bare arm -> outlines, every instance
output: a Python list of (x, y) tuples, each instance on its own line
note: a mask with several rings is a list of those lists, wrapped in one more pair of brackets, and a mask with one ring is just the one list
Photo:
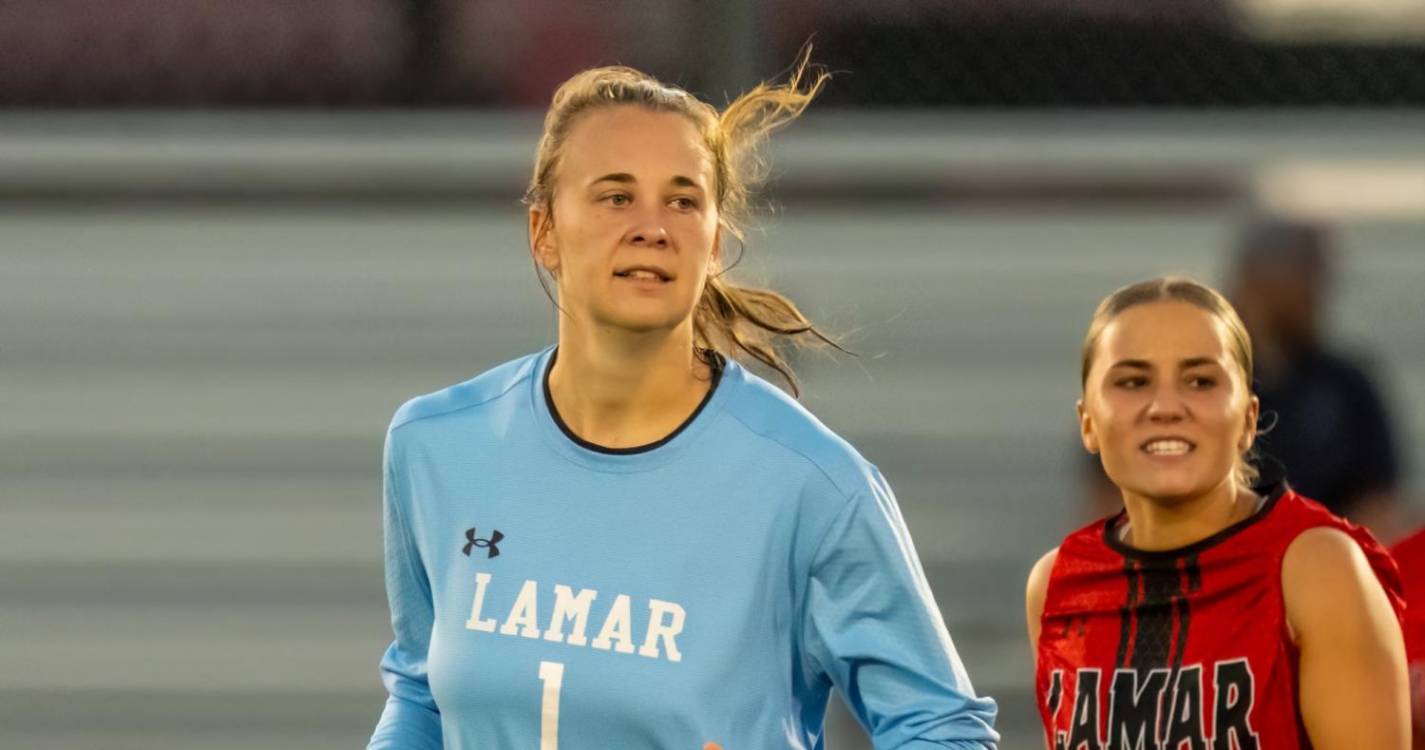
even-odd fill
[(1041, 631), (1041, 619), (1046, 599), (1048, 583), (1057, 558), (1058, 548), (1056, 547), (1045, 554), (1035, 563), (1028, 578), (1026, 594), (1026, 613), (1031, 657), (1037, 669), (1038, 642)]
[(1382, 750), (1408, 750), (1410, 746), (1410, 717), (1409, 694), (1402, 632), (1385, 593), (1359, 546), (1350, 536), (1334, 528), (1317, 528), (1302, 533), (1288, 548), (1281, 570), (1287, 618), (1300, 651), (1299, 692), (1301, 715), (1315, 750), (1350, 750), (1366, 747)]
[(1049, 551), (1036, 562), (1029, 575), (1026, 594), (1026, 614), (1031, 654), (1037, 659), (1038, 642), (1040, 633), (1041, 621), (1049, 580), (1057, 557), (1058, 548)]

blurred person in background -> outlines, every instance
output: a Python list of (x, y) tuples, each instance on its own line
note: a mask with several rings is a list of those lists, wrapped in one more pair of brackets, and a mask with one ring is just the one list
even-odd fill
[(1208, 747), (1272, 750), (1405, 750), (1409, 742), (1409, 699), (1400, 621), (1404, 606), (1394, 562), (1370, 534), (1280, 483), (1264, 494), (1255, 491), (1256, 471), (1246, 459), (1257, 434), (1258, 403), (1251, 391), (1254, 351), (1244, 325), (1222, 294), (1189, 280), (1167, 276), (1123, 287), (1098, 305), (1082, 347), (1080, 430), (1084, 449), (1099, 456), (1106, 474), (1120, 490), (1124, 510), (1074, 532), (1035, 565), (1027, 587), (1028, 630), (1036, 658), (1036, 696), (1049, 748)]
[(1283, 470), (1293, 487), (1336, 513), (1368, 527), (1384, 540), (1396, 537), (1400, 462), (1388, 411), (1375, 383), (1362, 369), (1325, 344), (1321, 323), (1333, 281), (1332, 234), (1321, 224), (1272, 218), (1257, 221), (1246, 228), (1233, 255), (1227, 289), (1253, 340), (1256, 351), (1256, 387), (1266, 428), (1258, 447), (1268, 474)]
[(877, 747), (994, 748), (995, 703), (975, 694), (948, 634), (889, 486), (876, 468), (784, 393), (737, 362), (746, 356), (796, 384), (778, 342), (810, 336), (830, 344), (788, 300), (772, 291), (735, 285), (725, 278), (724, 240), (737, 237), (749, 190), (766, 173), (755, 149), (771, 130), (796, 118), (821, 88), (825, 74), (808, 79), (805, 58), (785, 85), (760, 85), (720, 112), (683, 91), (625, 67), (589, 69), (560, 86), (547, 115), (527, 196), (531, 253), (557, 289), (558, 343), (399, 409), (386, 436), (384, 512), (387, 586), (395, 638), (380, 665), (390, 696), (369, 745), (372, 750), (558, 747), (561, 737), (582, 748), (821, 748), (829, 691), (839, 688)]

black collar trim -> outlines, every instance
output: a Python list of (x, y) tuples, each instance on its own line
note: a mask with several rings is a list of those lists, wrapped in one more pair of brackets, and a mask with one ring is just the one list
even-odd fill
[(557, 346), (552, 352), (542, 378), (542, 384), (545, 402), (551, 417), (562, 433), (571, 441), (582, 448), (598, 453), (612, 455), (631, 455), (649, 452), (666, 445), (691, 425), (711, 400), (720, 383), (725, 365), (725, 360), (722, 354), (712, 350), (701, 351), (712, 370), (712, 379), (709, 389), (695, 410), (673, 431), (657, 441), (639, 446), (616, 448), (604, 446), (585, 440), (573, 432), (559, 414), (552, 398), (549, 383), (549, 377), (557, 357)]
[(1126, 557), (1146, 561), (1162, 561), (1197, 555), (1227, 540), (1255, 524), (1268, 515), (1290, 488), (1285, 481), (1280, 481), (1271, 487), (1264, 505), (1252, 515), (1202, 540), (1180, 548), (1164, 550), (1142, 550), (1129, 546), (1120, 539), (1116, 531), (1126, 513), (1126, 509), (1104, 520), (1103, 535), (1105, 544), (1111, 549)]

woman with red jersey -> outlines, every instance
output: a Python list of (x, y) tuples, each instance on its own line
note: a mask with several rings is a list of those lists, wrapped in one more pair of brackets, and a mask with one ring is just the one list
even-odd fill
[(1099, 304), (1083, 345), (1079, 421), (1084, 448), (1100, 456), (1106, 473), (1122, 493), (1125, 510), (1072, 534), (1037, 563), (1028, 579), (1027, 604), (1030, 638), (1037, 655), (1036, 693), (1049, 747), (1055, 750), (1405, 750), (1410, 746), (1408, 690), (1399, 617), (1403, 606), (1397, 572), (1385, 551), (1367, 534), (1281, 484), (1262, 495), (1252, 491), (1256, 472), (1244, 458), (1254, 442), (1259, 406), (1251, 392), (1252, 346), (1239, 317), (1219, 293), (1184, 278), (1159, 278), (1122, 288)]

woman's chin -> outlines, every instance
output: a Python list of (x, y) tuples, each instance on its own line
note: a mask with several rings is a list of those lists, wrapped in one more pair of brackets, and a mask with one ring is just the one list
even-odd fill
[(662, 306), (656, 308), (631, 305), (617, 310), (609, 311), (600, 322), (609, 327), (634, 334), (665, 332), (675, 329), (689, 317), (691, 310), (669, 310)]
[(681, 321), (676, 319), (628, 316), (624, 316), (603, 321), (601, 327), (607, 330), (633, 336), (667, 334), (673, 331)]
[(1208, 493), (1216, 484), (1206, 478), (1185, 476), (1183, 477), (1155, 477), (1129, 488), (1131, 492), (1158, 504), (1171, 505)]

